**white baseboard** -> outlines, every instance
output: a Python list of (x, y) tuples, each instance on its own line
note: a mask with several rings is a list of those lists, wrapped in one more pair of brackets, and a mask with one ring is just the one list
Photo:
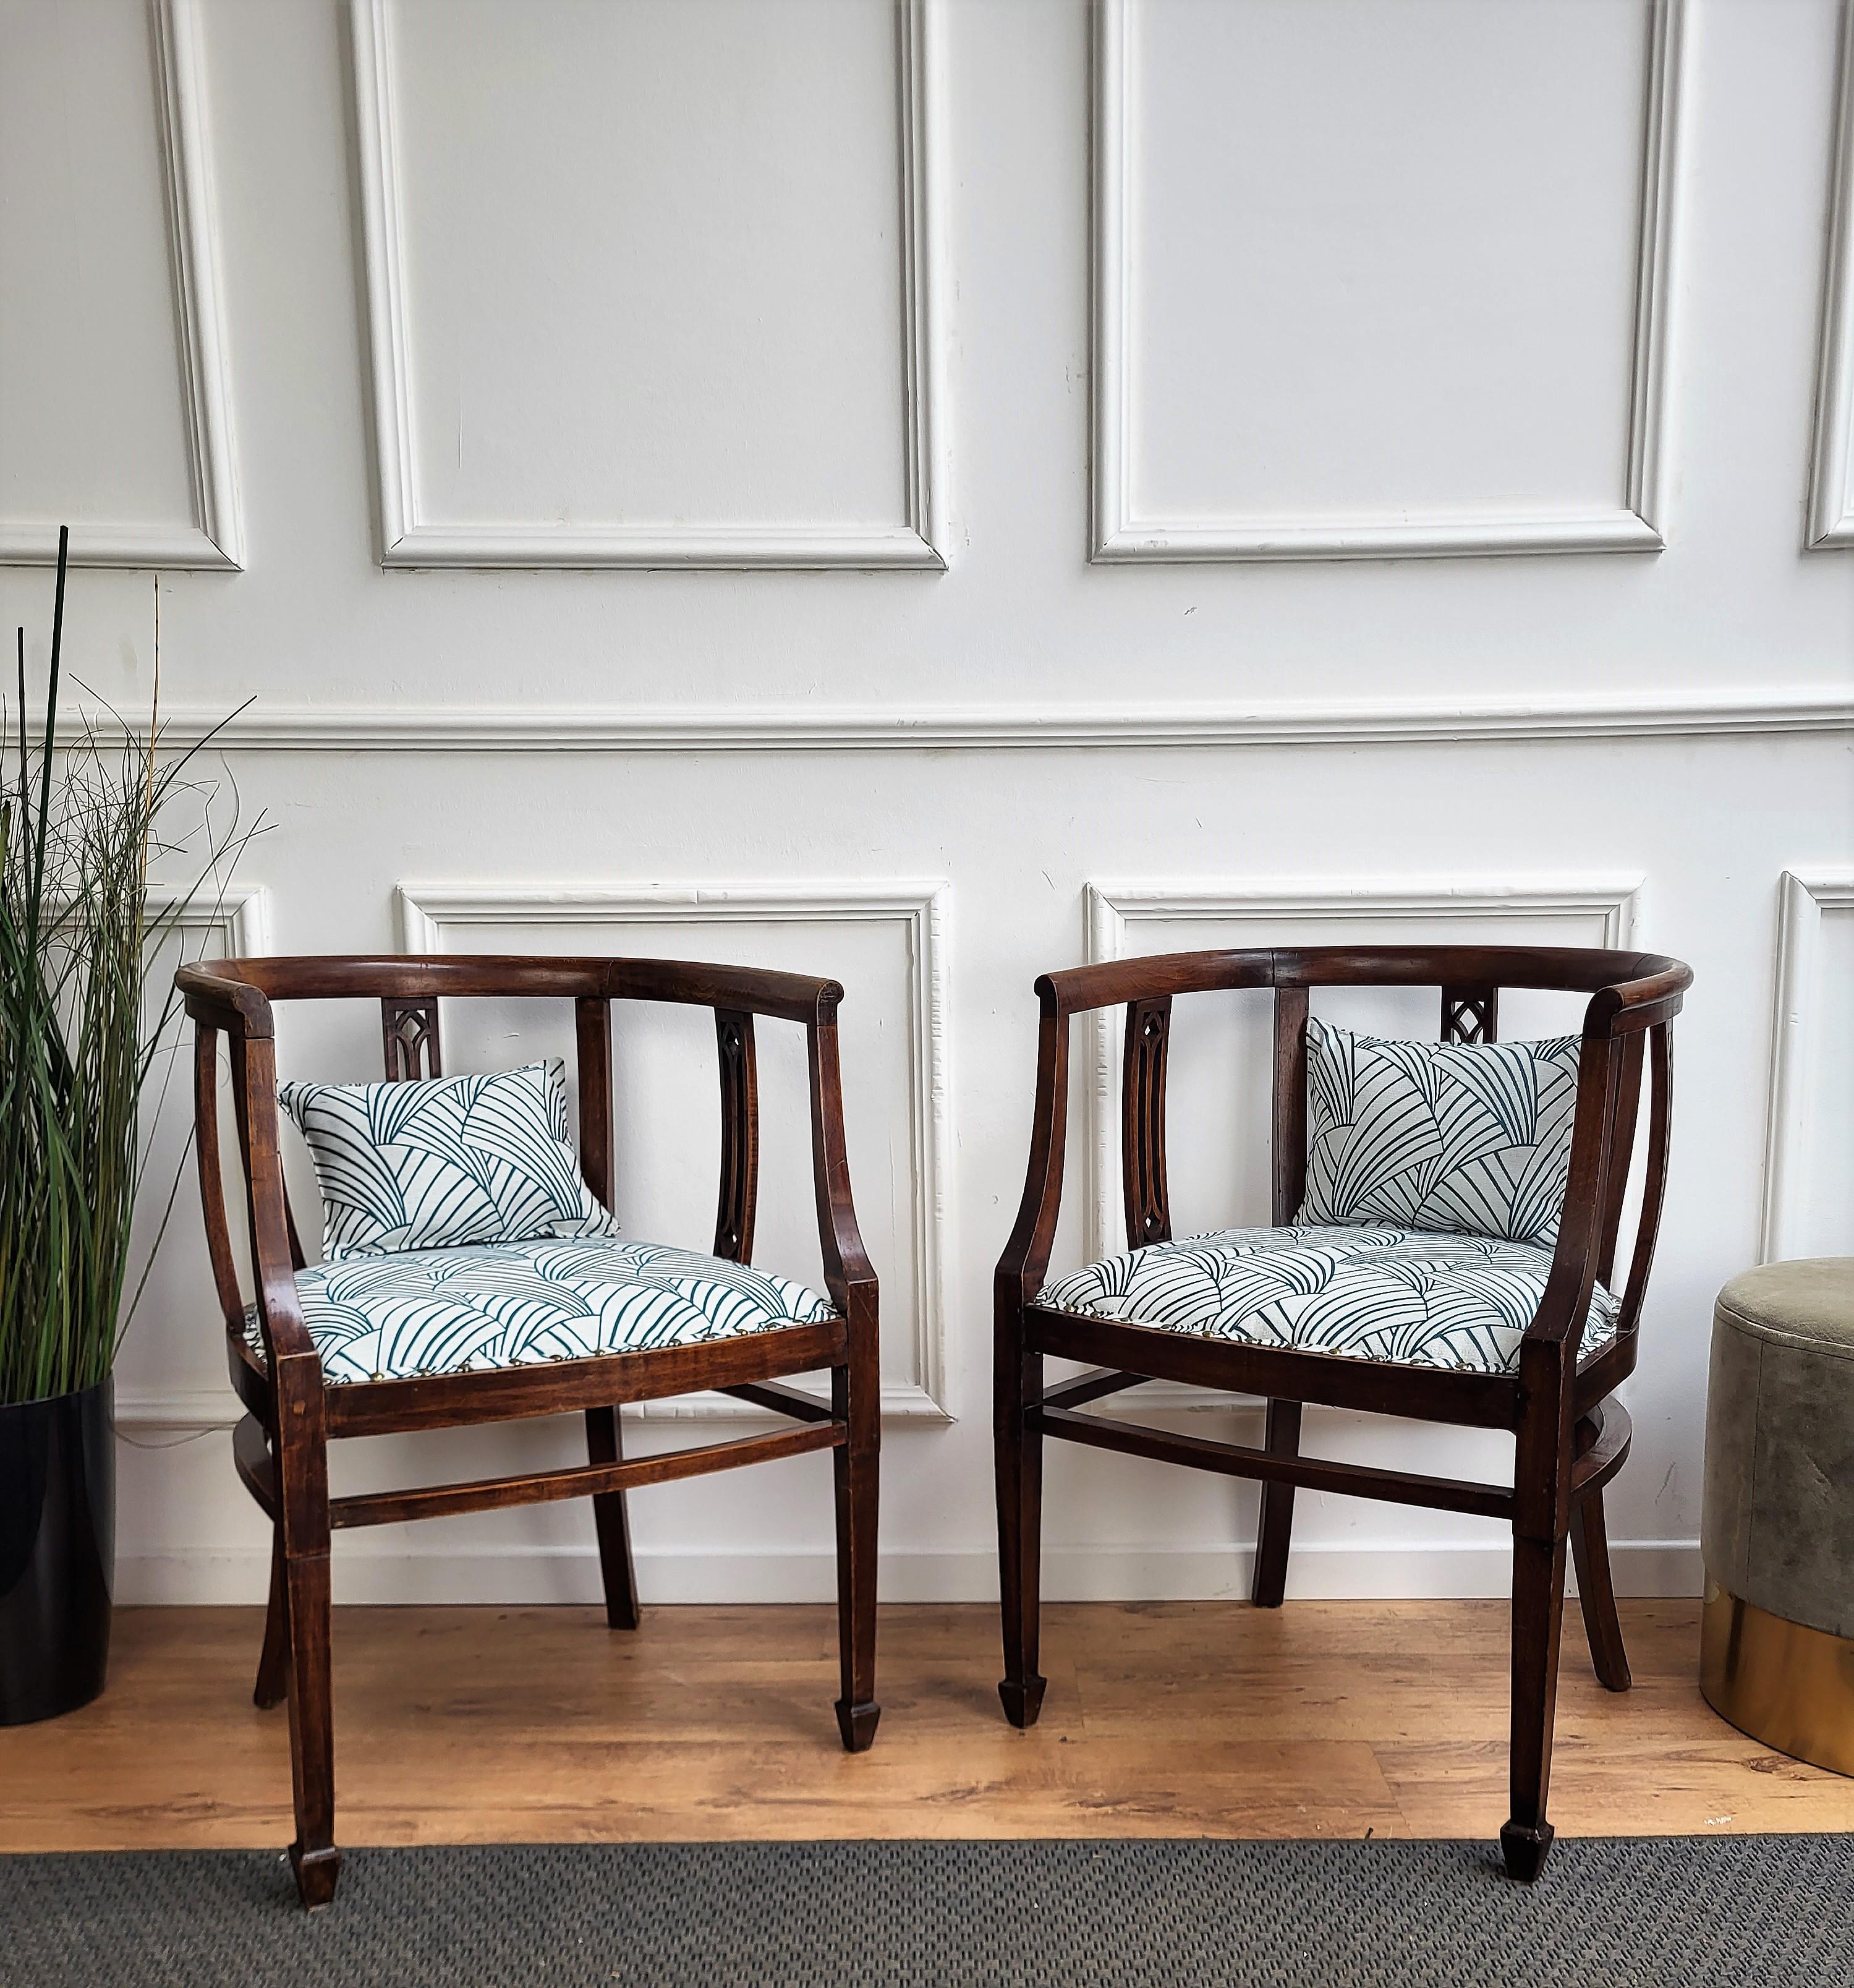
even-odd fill
[[(591, 1604), (600, 1598), (596, 1555), (589, 1547), (410, 1553), (343, 1548), (333, 1553), (334, 1598), (339, 1603)], [(1502, 1598), (1509, 1591), (1510, 1551), (1498, 1542), (1392, 1543), (1372, 1547), (1312, 1540), (1292, 1554), (1288, 1589), (1290, 1599)], [(1044, 1554), (1042, 1588), (1046, 1600), (1236, 1600), (1246, 1595), (1253, 1553), (1248, 1547), (1052, 1547)], [(646, 1603), (829, 1602), (835, 1595), (834, 1558), (828, 1551), (639, 1554), (639, 1586)], [(268, 1551), (255, 1549), (123, 1554), (118, 1560), (117, 1600), (125, 1605), (259, 1604), (267, 1593)], [(996, 1560), (982, 1550), (885, 1554), (880, 1562), (880, 1593), (888, 1602), (987, 1601), (997, 1597)], [(1646, 1598), (1697, 1596), (1703, 1574), (1697, 1540), (1613, 1541), (1613, 1566), (1619, 1594)]]

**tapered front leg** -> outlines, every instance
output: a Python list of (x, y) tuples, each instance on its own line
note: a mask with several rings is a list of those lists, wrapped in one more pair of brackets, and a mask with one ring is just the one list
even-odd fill
[(1562, 1621), (1573, 1446), (1572, 1359), (1562, 1336), (1528, 1334), (1520, 1347), (1518, 1374), (1521, 1407), (1516, 1428), (1511, 1618), (1511, 1692), (1509, 1767), (1511, 1813), (1500, 1834), (1505, 1865), (1511, 1877), (1528, 1883), (1538, 1877), (1554, 1838), (1547, 1812)]
[(1028, 1411), (1042, 1393), (1042, 1357), (1024, 1350), (1020, 1313), (1000, 1318), (995, 1381), (995, 1438), (1005, 1675), (998, 1689), (1009, 1723), (1022, 1729), (1034, 1725), (1040, 1712), (1046, 1682), (1038, 1672), (1040, 1626), (1040, 1543), (1043, 1440), (1040, 1432), (1028, 1425)]
[(271, 1578), (263, 1645), (253, 1694), (253, 1703), (260, 1709), (271, 1709), (284, 1700), (288, 1689), (289, 1651), (285, 1555), (281, 1526), (274, 1526)]
[(296, 1836), (289, 1851), (302, 1902), (309, 1909), (327, 1904), (334, 1896), (341, 1857), (334, 1841), (329, 1558), (326, 1548), (321, 1553), (286, 1559), (286, 1577), (291, 1653), (289, 1694)]
[(341, 1856), (335, 1844), (331, 1648), (330, 1531), (326, 1448), (319, 1368), (299, 1356), (278, 1362), (278, 1435), (275, 1449), (289, 1648), (288, 1687), (295, 1835), (289, 1852), (302, 1905), (311, 1909), (328, 1904), (334, 1895)]
[(880, 1390), (876, 1314), (872, 1302), (863, 1315), (852, 1317), (849, 1362), (832, 1370), (832, 1412), (848, 1425), (847, 1442), (834, 1450), (841, 1692), (835, 1709), (844, 1746), (853, 1753), (866, 1750), (873, 1742), (881, 1712), (875, 1696)]
[[(624, 1492), (616, 1490), (593, 1495), (594, 1520), (609, 1627), (634, 1631), (641, 1619)], [(622, 1429), (616, 1408), (605, 1407), (586, 1412), (589, 1462), (595, 1465), (614, 1464), (622, 1460)]]
[(1541, 1540), (1516, 1535), (1514, 1543), (1510, 1780), (1511, 1815), (1500, 1832), (1503, 1855), (1510, 1876), (1528, 1883), (1537, 1878), (1555, 1834), (1546, 1816), (1551, 1764), (1564, 1586), (1565, 1540)]

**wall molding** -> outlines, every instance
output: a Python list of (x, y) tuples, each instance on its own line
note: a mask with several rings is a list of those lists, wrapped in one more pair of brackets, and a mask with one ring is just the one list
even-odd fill
[[(73, 527), (69, 558), (73, 566), (232, 571), (243, 568), (243, 536), (230, 408), (225, 328), (198, 0), (147, 0), (159, 140), (162, 155), (172, 299), (180, 360), (180, 385), (194, 516), (186, 526), (86, 521)], [(0, 519), (0, 565), (49, 566), (56, 563), (58, 522)]]
[(1854, 5), (1843, 4), (1836, 136), (1829, 200), (1828, 247), (1805, 546), (1811, 549), (1854, 546)]
[[(947, 1401), (944, 1250), (951, 1217), (947, 1178), (951, 1142), (948, 1123), (947, 938), (948, 887), (944, 881), (808, 880), (797, 882), (678, 886), (618, 884), (567, 887), (468, 883), (402, 883), (397, 891), (401, 945), (408, 953), (443, 952), (447, 935), (460, 929), (480, 932), (512, 925), (813, 922), (898, 925), (908, 960), (908, 1136), (914, 1270), (911, 1379), (883, 1385), (884, 1416), (951, 1422)], [(707, 1395), (642, 1405), (641, 1412), (651, 1418), (758, 1419), (759, 1412), (731, 1400)]]
[(1129, 44), (1134, 0), (1096, 0), (1094, 43), (1094, 204), (1091, 246), (1094, 316), (1092, 559), (1097, 563), (1289, 560), (1656, 551), (1662, 549), (1660, 477), (1679, 103), (1681, 93), (1683, 0), (1650, 0), (1636, 286), (1624, 488), (1618, 507), (1586, 514), (1538, 513), (1172, 519), (1140, 518), (1133, 510), (1130, 479), (1133, 110)]
[(1819, 985), (1817, 958), (1822, 920), (1829, 912), (1854, 911), (1854, 871), (1785, 872), (1780, 881), (1771, 1050), (1758, 1261), (1780, 1261), (1799, 1253), (1795, 1201), (1806, 1165), (1811, 1101), (1808, 1079)]
[[(226, 718), (221, 708), (164, 707), (162, 736), (178, 744), (213, 735), (216, 743), (243, 751), (526, 751), (768, 752), (823, 751), (990, 751), (1342, 746), (1802, 735), (1854, 731), (1854, 692), (1743, 691), (1711, 697), (1646, 694), (1526, 699), (1279, 702), (1261, 704), (990, 705), (898, 707), (829, 705), (718, 706), (292, 705), (255, 699)], [(83, 717), (66, 715), (59, 737), (71, 742), (81, 735)], [(88, 716), (101, 729), (122, 721), (100, 711)]]
[[(596, 1553), (592, 1547), (532, 1545), (414, 1552), (343, 1540), (332, 1555), (335, 1598), (339, 1604), (596, 1604), (603, 1601)], [(1511, 1547), (1491, 1536), (1487, 1540), (1395, 1540), (1375, 1545), (1297, 1539), (1289, 1563), (1289, 1599), (1509, 1598)], [(1247, 1600), (1254, 1551), (1249, 1545), (1211, 1542), (1180, 1546), (1045, 1545), (1042, 1591), (1047, 1601)], [(836, 1595), (834, 1552), (821, 1547), (741, 1552), (639, 1549), (640, 1588), (645, 1604), (830, 1602)], [(118, 1554), (117, 1601), (123, 1605), (258, 1605), (264, 1601), (270, 1567), (268, 1543)], [(994, 1548), (941, 1551), (886, 1549), (880, 1555), (880, 1590), (886, 1603), (995, 1601), (998, 1575)], [(1609, 1540), (1616, 1589), (1624, 1597), (1685, 1598), (1700, 1594), (1704, 1576), (1697, 1539)]]
[(181, 931), (207, 931), (225, 928), (235, 957), (262, 956), (270, 951), (269, 897), (266, 886), (237, 881), (216, 889), (209, 884), (187, 891), (157, 884), (149, 884), (147, 894), (149, 906), (159, 914), (175, 911), (174, 925)]
[(115, 1401), (114, 1425), (119, 1429), (163, 1431), (183, 1436), (231, 1430), (247, 1412), (228, 1382), (223, 1387), (208, 1388), (127, 1388), (119, 1385)]
[[(1085, 888), (1085, 957), (1090, 964), (1126, 958), (1130, 928), (1141, 924), (1304, 921), (1356, 926), (1361, 920), (1421, 918), (1443, 924), (1484, 925), (1502, 918), (1601, 918), (1602, 945), (1623, 948), (1633, 943), (1644, 881), (1639, 874), (1538, 877), (1511, 881), (1481, 877), (1090, 882)], [(1084, 1246), (1091, 1261), (1117, 1253), (1126, 1247), (1120, 1202), (1121, 1013), (1101, 1009), (1094, 1012), (1082, 1117), (1086, 1134)], [(1136, 1397), (1142, 1407), (1164, 1410), (1230, 1410), (1233, 1398), (1217, 1391), (1148, 1382)]]
[(392, 568), (945, 569), (947, 547), (943, 316), (947, 283), (942, 257), (941, 0), (900, 0), (896, 13), (900, 91), (900, 231), (901, 252), (905, 519), (893, 525), (816, 522), (781, 525), (645, 523), (565, 526), (539, 522), (448, 523), (424, 516), (417, 489), (388, 0), (350, 0), (372, 386), (373, 444), (382, 566)]

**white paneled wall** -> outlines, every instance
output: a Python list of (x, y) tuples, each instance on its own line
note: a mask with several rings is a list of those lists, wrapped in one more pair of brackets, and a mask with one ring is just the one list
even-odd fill
[(83, 564), (235, 570), (241, 563), (241, 528), (227, 389), (225, 329), (198, 0), (6, 0), (0, 23), (8, 58), (0, 70), (0, 562), (41, 563), (60, 522), (78, 526), (73, 556)]
[[(938, 355), (933, 134), (937, 104), (924, 0), (890, 10), (864, 0), (783, 0), (778, 6), (583, 0), (530, 9), (498, 0), (454, 0), (447, 6), (353, 0), (352, 25), (382, 543), (387, 563), (400, 565), (936, 567), (934, 380)], [(568, 144), (535, 142), (565, 127)]]
[[(99, 695), (146, 708), (154, 568), (160, 570), (164, 705), (181, 733), (240, 705), (212, 763), (268, 823), (209, 925), (245, 948), (606, 950), (758, 960), (841, 977), (850, 1155), (862, 1222), (884, 1284), (884, 1592), (898, 1599), (991, 1591), (990, 1276), (1022, 1188), (1039, 970), (1196, 945), (1427, 937), (1644, 945), (1690, 958), (1669, 1199), (1611, 1528), (1626, 1587), (1692, 1591), (1711, 1295), (1760, 1253), (1854, 1249), (1854, 605), (1849, 42), (1830, 0), (0, 0), (0, 600), (42, 674), (56, 525), (74, 534), (67, 656)], [(257, 1600), (266, 1542), (226, 1455), (231, 1408), (194, 1196), (187, 1183), (121, 1363), (126, 1595)], [(1244, 1486), (1059, 1445), (1049, 1461), (1049, 1592), (1137, 1596), (1243, 1592), (1255, 1496)], [(832, 1592), (828, 1470), (815, 1458), (640, 1495), (633, 1503), (647, 1597), (772, 1599)], [(620, 1214), (636, 1231), (706, 1240), (718, 1144), (712, 1040), (696, 1018), (637, 1012), (618, 1022)], [(1180, 1007), (1173, 1052), (1172, 1188), (1181, 1225), (1240, 1220), (1265, 1205), (1265, 1022), (1235, 995)], [(370, 1533), (336, 1554), (349, 1598), (586, 1598), (597, 1586), (589, 1513), (555, 1506)], [(1497, 1526), (1303, 1495), (1292, 1592), (1503, 1592)], [(1117, 1061), (1113, 1018), (1078, 1030), (1061, 1265), (1114, 1232)], [(761, 1260), (815, 1273), (801, 1067), (768, 1025)], [(347, 1484), (541, 1465), (572, 1454), (576, 1425), (549, 1422), (362, 1445), (336, 1466)], [(1323, 1413), (1311, 1425), (1329, 1453), (1498, 1473), (1504, 1442)], [(508, 1007), (446, 1016), (454, 1067), (566, 1046), (564, 1016)], [(371, 1074), (377, 1026), (323, 1006), (285, 1017), (286, 1068)], [(1428, 1030), (1430, 1000), (1359, 995), (1356, 1019)], [(639, 1418), (640, 1449), (685, 1441), (700, 1400)], [(1544, 997), (1502, 1016), (1509, 1034), (1564, 1026)], [(1177, 1390), (1157, 1412), (1245, 1420)]]
[(1843, 36), (1837, 134), (1830, 205), (1829, 268), (1824, 289), (1822, 343), (1817, 401), (1814, 477), (1809, 522), (1809, 543), (1818, 547), (1854, 546), (1854, 32)]
[(1103, 0), (1096, 50), (1095, 461), (1097, 558), (1224, 560), (1659, 549), (1659, 459), (1678, 119), (1682, 94), (1682, 0), (1565, 5), (1564, 0), (1425, 0), (1307, 8), (1294, 0)]
[(1761, 1258), (1767, 1262), (1818, 1254), (1854, 1254), (1854, 1028), (1850, 1027), (1849, 996), (1854, 987), (1854, 871), (1838, 873), (1785, 873), (1781, 881)]

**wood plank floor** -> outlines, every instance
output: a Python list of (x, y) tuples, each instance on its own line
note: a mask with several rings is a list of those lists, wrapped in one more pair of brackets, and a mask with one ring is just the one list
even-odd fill
[[(1035, 1731), (1013, 1733), (998, 1710), (995, 1612), (984, 1607), (912, 1606), (884, 1609), (879, 1679), (885, 1717), (873, 1752), (853, 1759), (836, 1743), (834, 1616), (825, 1608), (655, 1608), (635, 1635), (613, 1634), (590, 1609), (351, 1608), (336, 1614), (337, 1834), (343, 1843), (865, 1837), (1492, 1835), (1505, 1814), (1507, 1608), (1500, 1602), (1296, 1604), (1270, 1612), (1232, 1604), (1051, 1605), (1045, 1612), (1046, 1709)], [(62, 1720), (0, 1732), (0, 1849), (281, 1844), (290, 1834), (286, 1716), (249, 1704), (262, 1619), (253, 1610), (122, 1611), (109, 1690), (99, 1702)], [(1615, 1697), (1596, 1685), (1574, 1613), (1567, 1618), (1552, 1813), (1562, 1834), (1854, 1830), (1854, 1783), (1777, 1756), (1716, 1718), (1696, 1691), (1697, 1603), (1624, 1603), (1636, 1687)]]

